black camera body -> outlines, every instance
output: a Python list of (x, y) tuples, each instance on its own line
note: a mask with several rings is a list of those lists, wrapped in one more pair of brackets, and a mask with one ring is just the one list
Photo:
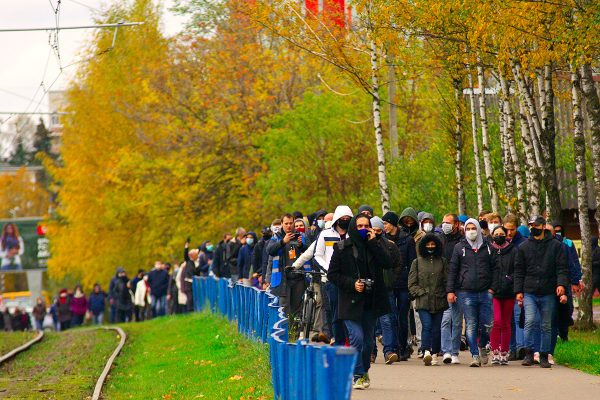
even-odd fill
[(373, 290), (375, 281), (372, 279), (360, 279), (360, 282), (364, 284), (365, 293), (371, 293)]

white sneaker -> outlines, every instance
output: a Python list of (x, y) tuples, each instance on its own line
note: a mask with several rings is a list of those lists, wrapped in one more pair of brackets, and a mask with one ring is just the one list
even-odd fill
[(430, 366), (432, 361), (432, 356), (430, 352), (426, 350), (424, 353), (423, 360), (423, 361), (426, 366)]
[(555, 362), (552, 354), (548, 354), (548, 360), (551, 365), (555, 365)]
[(460, 364), (460, 361), (458, 356), (456, 355), (452, 355), (451, 358), (451, 364)]
[(539, 352), (535, 352), (534, 354), (533, 361), (534, 359), (534, 364), (539, 364), (540, 362), (540, 354)]
[(450, 353), (445, 353), (443, 356), (443, 362), (444, 364), (448, 364), (451, 363), (452, 359), (452, 357)]
[(438, 356), (439, 355), (435, 354), (431, 356), (433, 357), (432, 358), (431, 365), (433, 366), (437, 366), (438, 364)]

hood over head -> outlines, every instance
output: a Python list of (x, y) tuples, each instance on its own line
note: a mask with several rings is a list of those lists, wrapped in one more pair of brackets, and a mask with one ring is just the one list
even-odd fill
[(419, 243), (419, 254), (423, 256), (428, 254), (427, 251), (426, 244), (431, 241), (435, 242), (436, 246), (436, 250), (434, 254), (435, 257), (442, 257), (442, 242), (440, 238), (437, 234), (432, 233), (428, 233), (423, 237)]
[(521, 234), (524, 238), (529, 238), (530, 236), (530, 232), (527, 226), (523, 225), (521, 225), (517, 228), (517, 232)]
[(460, 215), (458, 218), (459, 222), (463, 223), (463, 224), (467, 223), (465, 222), (470, 218), (466, 215)]
[(405, 217), (411, 217), (415, 222), (418, 226), (419, 222), (418, 216), (415, 210), (411, 207), (408, 207), (404, 209), (399, 218), (399, 223), (402, 224), (402, 219)]
[(435, 218), (433, 214), (427, 212), (423, 212), (419, 214), (421, 215), (420, 216), (419, 222), (420, 224), (423, 220), (428, 219), (432, 220), (435, 225)]
[(465, 231), (466, 229), (467, 225), (472, 224), (476, 227), (477, 231), (477, 236), (475, 240), (476, 241), (470, 241), (465, 235), (465, 239), (473, 249), (479, 249), (483, 244), (483, 238), (481, 226), (477, 220), (473, 218), (470, 218), (466, 221), (465, 226)]
[(340, 205), (336, 207), (332, 221), (332, 227), (342, 216), (347, 216), (352, 218), (354, 216), (349, 206), (344, 205)]
[(358, 247), (363, 248), (366, 246), (366, 242), (360, 235), (357, 228), (357, 219), (361, 218), (365, 218), (369, 221), (369, 225), (371, 228), (371, 223), (368, 217), (366, 217), (363, 215), (357, 215), (352, 218), (350, 222), (348, 231), (348, 235), (354, 245)]

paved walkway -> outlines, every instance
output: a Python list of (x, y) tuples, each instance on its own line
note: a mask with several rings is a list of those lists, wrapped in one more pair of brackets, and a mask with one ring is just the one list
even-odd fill
[(407, 362), (396, 363), (392, 365), (385, 365), (380, 351), (376, 364), (372, 365), (370, 372), (371, 387), (364, 391), (353, 391), (352, 400), (400, 400), (404, 399), (417, 400), (476, 400), (493, 399), (596, 400), (600, 400), (600, 377), (587, 374), (561, 366), (555, 366), (551, 369), (543, 369), (538, 366), (524, 367), (518, 362), (513, 362), (508, 366), (483, 366), (479, 368), (469, 368), (467, 364), (470, 358), (469, 352), (461, 352), (460, 358), (462, 365), (444, 365), (425, 367), (420, 359), (412, 358)]

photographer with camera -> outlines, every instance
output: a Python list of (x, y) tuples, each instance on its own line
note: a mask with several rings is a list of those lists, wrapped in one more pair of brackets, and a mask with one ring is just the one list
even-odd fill
[(373, 345), (375, 322), (377, 318), (391, 312), (390, 304), (384, 282), (383, 269), (392, 269), (392, 262), (383, 238), (377, 238), (368, 217), (361, 214), (351, 219), (348, 230), (348, 238), (335, 244), (328, 272), (328, 279), (339, 288), (338, 310), (339, 316), (347, 328), (350, 344), (360, 352), (355, 367), (353, 389), (367, 389), (370, 385), (368, 373), (370, 366), (370, 358)]

